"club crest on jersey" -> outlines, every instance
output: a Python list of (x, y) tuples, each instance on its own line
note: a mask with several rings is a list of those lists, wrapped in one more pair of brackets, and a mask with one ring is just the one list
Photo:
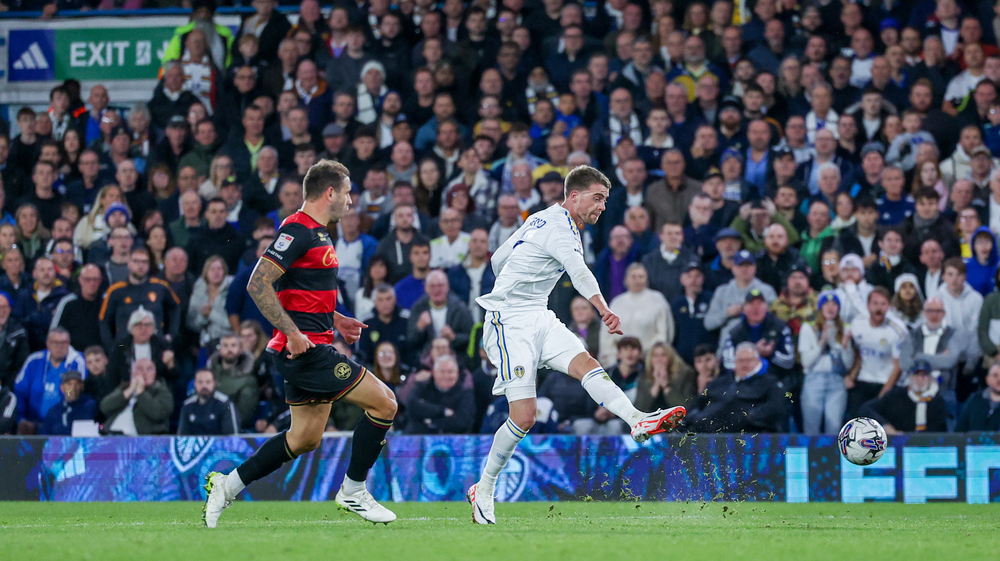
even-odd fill
[(351, 373), (351, 369), (349, 365), (345, 362), (341, 362), (335, 367), (335, 371), (334, 373), (337, 378), (341, 380), (345, 380), (350, 377)]
[(514, 373), (518, 378), (522, 378), (524, 375), (525, 371), (523, 367), (522, 366), (518, 366), (514, 368)]
[(533, 218), (531, 222), (529, 223), (529, 227), (540, 228), (541, 228), (546, 225), (546, 221), (543, 219), (536, 217), (537, 218)]
[(294, 239), (294, 237), (285, 233), (281, 233), (278, 237), (275, 243), (275, 250), (281, 252), (285, 251), (290, 246)]

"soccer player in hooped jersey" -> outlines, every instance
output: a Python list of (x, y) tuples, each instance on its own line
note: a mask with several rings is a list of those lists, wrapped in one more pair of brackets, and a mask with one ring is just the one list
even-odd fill
[(670, 430), (683, 419), (686, 412), (681, 406), (649, 413), (639, 412), (600, 365), (585, 349), (580, 340), (565, 327), (547, 307), (549, 294), (564, 272), (568, 273), (576, 290), (595, 306), (610, 333), (621, 334), (619, 318), (607, 306), (596, 280), (584, 260), (579, 228), (586, 224), (594, 225), (605, 208), (611, 183), (599, 170), (582, 165), (570, 172), (565, 179), (564, 201), (532, 215), (492, 256), (491, 264), (497, 277), (492, 292), (475, 300), (485, 310), (483, 345), (489, 359), (498, 369), (493, 395), (505, 395), (509, 403), (509, 418), (496, 433), (481, 479), (468, 490), (467, 498), (473, 507), (473, 522), (480, 524), (495, 524), (494, 491), (497, 478), (518, 444), (534, 424), (536, 413), (536, 368), (547, 367), (565, 373), (581, 381), (584, 388), (596, 402), (627, 422), (636, 441), (643, 442), (652, 435)]
[(277, 232), (275, 239), (260, 258), (248, 282), (248, 291), (262, 313), (275, 328), (268, 349), (285, 384), (285, 396), (291, 411), (291, 428), (269, 439), (244, 463), (227, 475), (215, 472), (208, 475), (205, 521), (208, 527), (214, 528), (222, 512), (247, 485), (277, 470), (286, 462), (319, 447), (333, 401), (342, 399), (359, 406), (366, 412), (355, 429), (350, 460), (346, 476), (335, 500), (339, 505), (369, 521), (387, 523), (396, 520), (395, 514), (376, 502), (364, 486), (368, 472), (378, 458), (397, 408), (392, 391), (374, 375), (337, 351), (332, 344), (336, 329), (350, 344), (358, 341), (365, 324), (335, 312), (337, 297), (337, 255), (326, 229), (328, 223), (339, 221), (351, 203), (349, 172), (341, 163), (324, 160), (310, 167), (303, 181), (304, 202), (300, 210), (286, 218)]

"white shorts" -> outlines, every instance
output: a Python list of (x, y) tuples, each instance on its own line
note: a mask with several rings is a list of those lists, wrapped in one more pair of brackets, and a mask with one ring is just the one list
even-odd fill
[(503, 312), (486, 311), (484, 319), (483, 346), (491, 363), (499, 369), (493, 388), (493, 395), (506, 395), (509, 402), (536, 397), (536, 371), (540, 366), (567, 373), (571, 361), (586, 350), (581, 340), (562, 323), (551, 310), (538, 311)]

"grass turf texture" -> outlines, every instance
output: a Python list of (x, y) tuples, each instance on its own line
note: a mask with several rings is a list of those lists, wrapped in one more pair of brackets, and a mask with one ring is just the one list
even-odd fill
[(482, 527), (470, 523), (470, 508), (466, 503), (389, 504), (401, 519), (387, 526), (375, 526), (339, 509), (333, 503), (239, 502), (225, 512), (215, 531), (202, 527), (200, 503), (130, 503), (118, 504), (0, 503), (0, 561), (96, 559), (219, 561), (230, 559), (274, 561), (280, 559), (404, 559), (408, 561), (458, 559), (574, 560), (601, 559), (713, 560), (751, 557), (800, 561), (880, 557), (907, 561), (951, 559), (995, 559), (1000, 546), (1000, 512), (995, 505), (934, 504), (924, 505), (882, 504), (686, 503), (574, 502), (497, 504), (498, 526)]

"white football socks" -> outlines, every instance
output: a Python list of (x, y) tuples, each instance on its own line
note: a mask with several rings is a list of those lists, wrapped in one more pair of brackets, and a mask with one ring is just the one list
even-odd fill
[(592, 398), (596, 402), (626, 422), (631, 427), (641, 420), (644, 414), (635, 408), (621, 389), (614, 384), (604, 369), (599, 367), (584, 375), (581, 381), (584, 388)]
[(493, 496), (496, 483), (498, 476), (510, 458), (514, 450), (527, 433), (516, 425), (509, 417), (506, 422), (496, 432), (486, 465), (477, 486), (476, 493)]
[(246, 486), (241, 479), (238, 473), (238, 470), (234, 469), (231, 473), (226, 476), (224, 480), (224, 487), (226, 498), (229, 500), (233, 500)]
[(345, 475), (342, 485), (342, 488), (345, 494), (351, 495), (355, 495), (365, 490), (366, 488), (366, 481), (355, 481)]

